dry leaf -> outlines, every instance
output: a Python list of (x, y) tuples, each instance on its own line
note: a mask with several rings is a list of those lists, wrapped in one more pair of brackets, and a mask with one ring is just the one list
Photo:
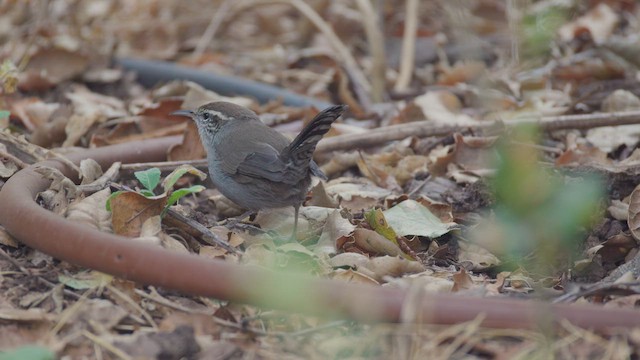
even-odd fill
[(464, 268), (460, 268), (460, 270), (452, 276), (454, 283), (452, 290), (452, 292), (457, 292), (463, 290), (469, 289), (473, 287), (473, 280)]
[(167, 160), (172, 161), (202, 159), (206, 157), (206, 152), (201, 142), (195, 122), (188, 122), (184, 131), (182, 142), (171, 147), (168, 152)]
[(607, 153), (601, 150), (600, 148), (587, 144), (578, 143), (564, 152), (556, 159), (555, 164), (556, 166), (577, 165), (598, 165), (607, 167), (611, 166), (612, 162), (607, 156)]
[(189, 252), (185, 245), (162, 231), (161, 223), (162, 221), (160, 215), (156, 215), (145, 220), (141, 227), (140, 236), (135, 240), (140, 240), (158, 244), (167, 249), (185, 253)]
[(355, 283), (371, 285), (381, 285), (376, 280), (360, 272), (350, 269), (337, 269), (330, 275), (332, 279), (334, 279), (348, 282)]
[(11, 100), (9, 109), (11, 113), (11, 118), (18, 118), (29, 131), (33, 131), (47, 123), (48, 120), (51, 116), (60, 106), (60, 104), (54, 103), (49, 104), (44, 102), (38, 98), (33, 97), (30, 97), (12, 101)]
[(478, 122), (469, 116), (460, 112), (462, 106), (456, 96), (449, 92), (445, 91), (430, 91), (414, 99), (415, 104), (419, 106), (426, 119), (430, 121), (435, 125), (472, 125)]
[[(623, 126), (601, 127), (587, 130), (586, 139), (593, 144), (605, 152), (610, 152), (619, 146), (624, 144), (630, 147), (634, 146), (640, 134), (640, 125), (627, 125)], [(618, 89), (607, 96), (602, 102), (601, 109), (606, 112), (618, 112), (631, 111), (640, 109), (640, 99), (633, 93), (627, 90)]]
[(442, 73), (438, 80), (439, 85), (451, 86), (461, 83), (469, 84), (473, 82), (486, 72), (486, 66), (483, 62), (470, 60), (468, 61), (455, 63), (453, 67), (444, 68)]
[(166, 196), (160, 196), (152, 198), (148, 198), (135, 192), (124, 192), (111, 199), (112, 221), (113, 230), (115, 234), (131, 237), (135, 237), (140, 236), (142, 230), (142, 226), (146, 220), (154, 216), (160, 215), (167, 202)]
[(80, 163), (80, 173), (79, 177), (81, 178), (81, 185), (89, 184), (93, 182), (102, 176), (103, 172), (101, 167), (95, 160), (91, 159), (83, 159)]
[(498, 154), (495, 148), (496, 137), (465, 137), (458, 133), (454, 133), (454, 138), (455, 142), (450, 152), (440, 156), (433, 152), (431, 156), (435, 157), (429, 169), (432, 174), (441, 176), (446, 174), (451, 175), (451, 165), (455, 165), (464, 171), (481, 174), (492, 169), (498, 161)]
[(455, 223), (443, 223), (424, 206), (417, 202), (409, 199), (402, 202), (389, 209), (384, 211), (384, 216), (389, 224), (399, 236), (404, 236), (408, 235), (421, 236), (432, 238), (437, 238), (449, 232), (457, 226)]
[(608, 238), (600, 246), (596, 253), (602, 256), (602, 261), (607, 262), (614, 263), (625, 260), (626, 256), (634, 249), (637, 248), (637, 243), (633, 236), (621, 232)]
[[(17, 165), (10, 161), (11, 160), (0, 159), (0, 178), (7, 178), (11, 177), (14, 173), (18, 171), (18, 169)], [(1, 151), (4, 146), (3, 144), (0, 144), (0, 152)]]
[(624, 221), (628, 219), (629, 213), (629, 205), (623, 201), (617, 200), (612, 200), (610, 205), (607, 209), (612, 217), (617, 220)]
[(352, 245), (365, 252), (371, 254), (380, 255), (403, 256), (404, 254), (398, 246), (383, 236), (372, 230), (362, 228), (358, 228), (354, 230), (352, 237), (353, 241)]
[(58, 169), (40, 166), (34, 170), (44, 177), (52, 181), (48, 189), (38, 194), (38, 198), (43, 202), (46, 208), (57, 214), (63, 214), (66, 210), (69, 204), (78, 197), (79, 192), (76, 184), (62, 174)]
[(95, 124), (103, 122), (110, 118), (123, 117), (127, 114), (122, 100), (116, 98), (94, 93), (82, 87), (76, 87), (73, 92), (68, 92), (66, 95), (72, 103), (74, 108), (73, 113), (65, 127), (67, 137), (62, 146), (70, 146), (75, 145), (80, 138), (85, 135), (90, 128)]
[(333, 179), (326, 183), (325, 188), (328, 195), (338, 200), (342, 207), (354, 211), (358, 211), (371, 208), (381, 203), (384, 198), (391, 195), (391, 191), (384, 189), (373, 184), (372, 182), (362, 178), (340, 178)]
[(0, 244), (11, 247), (15, 248), (19, 247), (20, 243), (5, 230), (4, 227), (0, 226)]
[(307, 204), (314, 206), (324, 207), (331, 208), (338, 208), (338, 204), (336, 200), (328, 195), (325, 189), (324, 183), (320, 180), (317, 185), (313, 187), (311, 191), (312, 195), (310, 200), (307, 201)]
[(405, 259), (397, 256), (380, 256), (369, 259), (371, 260), (363, 266), (374, 274), (373, 278), (380, 282), (386, 282), (385, 278), (390, 277), (399, 277), (408, 274), (419, 273), (425, 271), (426, 269), (422, 263)]
[(342, 217), (339, 210), (333, 210), (327, 218), (316, 246), (316, 253), (324, 254), (328, 255), (336, 253), (336, 243), (338, 239), (351, 235), (355, 227), (350, 221)]
[(24, 71), (20, 76), (19, 89), (27, 91), (41, 91), (77, 76), (84, 72), (89, 64), (89, 59), (78, 53), (59, 48), (41, 48), (32, 56), (31, 56)]
[(99, 230), (107, 232), (111, 232), (111, 213), (106, 210), (106, 202), (111, 193), (110, 189), (106, 188), (91, 195), (81, 200), (73, 202), (65, 211), (65, 216), (67, 219), (76, 223), (84, 224)]
[(620, 20), (619, 15), (615, 12), (606, 3), (602, 2), (599, 5), (593, 8), (585, 14), (572, 22), (564, 25), (557, 31), (562, 41), (568, 42), (581, 35), (584, 30), (588, 31), (591, 35), (591, 37), (596, 44), (602, 44), (607, 40), (614, 30)]
[(470, 271), (482, 271), (486, 269), (501, 264), (500, 260), (494, 255), (485, 249), (475, 244), (464, 241), (459, 241), (459, 249), (458, 260), (461, 266)]

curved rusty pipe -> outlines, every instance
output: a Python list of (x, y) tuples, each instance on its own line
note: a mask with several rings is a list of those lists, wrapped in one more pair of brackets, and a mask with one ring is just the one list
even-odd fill
[[(541, 319), (552, 321), (566, 319), (577, 325), (587, 327), (622, 326), (639, 326), (640, 311), (609, 309), (593, 305), (549, 304), (540, 302), (506, 299), (465, 297), (449, 294), (430, 294), (412, 290), (361, 285), (300, 275), (276, 273), (257, 267), (235, 264), (188, 254), (179, 253), (135, 242), (128, 238), (102, 232), (67, 220), (38, 206), (34, 200), (37, 193), (47, 188), (50, 183), (34, 171), (34, 167), (41, 165), (55, 167), (73, 179), (73, 171), (60, 161), (48, 160), (21, 170), (9, 179), (0, 192), (0, 223), (14, 236), (29, 246), (68, 262), (145, 284), (160, 286), (189, 294), (214, 297), (219, 299), (302, 313), (337, 316), (363, 321), (404, 321), (446, 324), (472, 320), (480, 314), (485, 313), (484, 325), (492, 327), (532, 327), (540, 324)], [(160, 161), (164, 159), (167, 147), (179, 140), (174, 137), (111, 146), (83, 151), (69, 156), (74, 163), (86, 158), (93, 158), (105, 168), (115, 161), (129, 162)]]

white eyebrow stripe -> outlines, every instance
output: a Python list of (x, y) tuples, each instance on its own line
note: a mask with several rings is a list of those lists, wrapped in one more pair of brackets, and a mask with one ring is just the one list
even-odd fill
[(214, 110), (206, 109), (208, 110), (204, 110), (207, 112), (214, 116), (215, 116), (223, 120), (230, 120), (230, 118), (226, 115), (221, 112)]

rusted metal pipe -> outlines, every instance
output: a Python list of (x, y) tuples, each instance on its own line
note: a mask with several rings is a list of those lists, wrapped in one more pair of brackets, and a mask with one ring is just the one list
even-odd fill
[[(215, 297), (219, 299), (308, 314), (335, 316), (362, 321), (396, 322), (401, 321), (448, 324), (472, 320), (481, 314), (486, 315), (482, 325), (492, 327), (527, 328), (554, 323), (564, 318), (578, 326), (593, 328), (617, 326), (631, 327), (640, 325), (640, 311), (624, 309), (607, 309), (601, 306), (589, 305), (557, 304), (500, 298), (478, 298), (458, 296), (453, 294), (436, 294), (398, 288), (369, 286), (311, 277), (306, 275), (278, 273), (253, 266), (240, 265), (172, 251), (136, 242), (131, 239), (103, 232), (67, 220), (38, 206), (34, 200), (37, 193), (48, 188), (49, 182), (33, 170), (37, 166), (52, 166), (62, 171), (66, 176), (75, 177), (72, 170), (61, 161), (48, 160), (21, 170), (9, 179), (0, 192), (0, 223), (14, 236), (27, 245), (61, 260), (141, 283), (173, 289), (186, 294)], [(69, 156), (76, 163), (85, 158), (93, 158), (105, 168), (115, 161), (130, 162), (160, 161), (164, 159), (167, 147), (178, 142), (178, 138), (164, 138), (86, 150)]]

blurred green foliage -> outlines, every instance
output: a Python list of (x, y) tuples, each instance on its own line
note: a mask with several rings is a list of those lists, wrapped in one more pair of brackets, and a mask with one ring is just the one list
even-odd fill
[[(534, 144), (539, 137), (534, 127), (523, 127), (515, 130), (512, 135), (501, 140), (498, 145), (500, 157), (496, 175), (491, 184), (496, 201), (494, 209), (496, 224), (503, 240), (504, 254), (530, 271), (542, 274), (549, 274), (554, 271), (558, 265), (565, 267), (574, 259), (587, 229), (599, 218), (601, 201), (604, 194), (600, 178), (586, 176), (578, 178), (565, 176), (560, 171), (542, 167), (539, 161), (539, 152), (533, 147), (522, 144)], [(536, 255), (525, 261), (528, 255)]]
[(521, 50), (524, 59), (545, 59), (551, 52), (551, 45), (557, 33), (558, 29), (569, 21), (571, 14), (570, 8), (558, 6), (548, 6), (535, 11), (527, 12), (522, 19), (521, 36)]
[(56, 359), (55, 354), (49, 350), (43, 347), (32, 345), (27, 345), (16, 349), (1, 353), (0, 354), (0, 360), (52, 360)]

